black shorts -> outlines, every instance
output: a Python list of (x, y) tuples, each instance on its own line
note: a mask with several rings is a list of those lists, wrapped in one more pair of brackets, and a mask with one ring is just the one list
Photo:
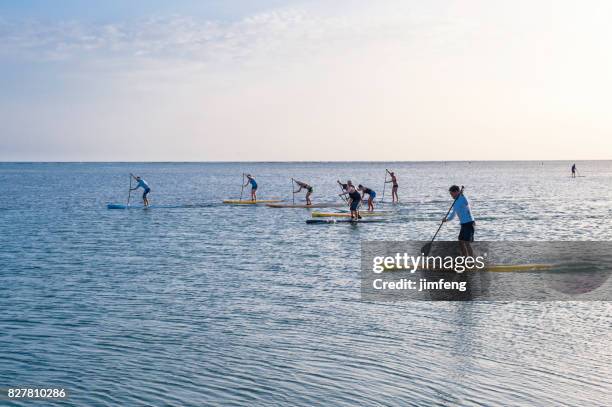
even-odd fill
[(360, 200), (354, 200), (351, 202), (350, 209), (352, 211), (356, 211), (358, 209), (360, 202)]
[(150, 192), (152, 190), (148, 189), (145, 189), (142, 196), (143, 198), (144, 200)]
[(461, 225), (460, 234), (459, 232), (458, 240), (461, 241), (473, 242), (474, 240), (475, 226), (475, 222), (471, 221), (473, 222), (468, 222)]

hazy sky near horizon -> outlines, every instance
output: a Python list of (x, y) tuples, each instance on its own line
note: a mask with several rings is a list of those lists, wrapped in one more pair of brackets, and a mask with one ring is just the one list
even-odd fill
[(612, 2), (563, 0), (383, 1), (340, 0), (336, 1), (220, 0), (207, 1), (111, 0), (97, 2), (26, 0), (0, 3), (0, 161), (208, 161), (373, 160), (612, 159), (612, 51)]

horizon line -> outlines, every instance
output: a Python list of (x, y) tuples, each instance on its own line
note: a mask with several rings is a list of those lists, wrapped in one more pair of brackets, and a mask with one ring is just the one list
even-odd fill
[(155, 164), (172, 163), (189, 163), (196, 164), (217, 163), (221, 164), (240, 163), (251, 163), (255, 164), (272, 163), (433, 163), (437, 162), (458, 163), (487, 162), (574, 162), (597, 161), (612, 161), (612, 158), (608, 159), (545, 159), (541, 160), (527, 159), (494, 159), (462, 160), (390, 160), (386, 161), (380, 160), (293, 160), (286, 161), (274, 160), (253, 161), (247, 160), (243, 161), (229, 160), (211, 160), (205, 161), (189, 160), (167, 161), (163, 160), (157, 161), (97, 161), (99, 160), (75, 161), (70, 160), (62, 161), (34, 161), (28, 160), (6, 161), (0, 160), (0, 164), (79, 164), (114, 163), (118, 164), (125, 163)]

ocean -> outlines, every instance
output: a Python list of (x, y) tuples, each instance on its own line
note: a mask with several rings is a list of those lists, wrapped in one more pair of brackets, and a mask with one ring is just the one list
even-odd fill
[[(464, 185), (477, 222), (476, 239), (494, 241), (612, 241), (612, 161), (577, 161), (579, 178), (570, 178), (570, 162), (535, 162), (251, 163), (0, 163), (0, 387), (62, 387), (69, 396), (55, 405), (415, 405), (509, 405), (601, 406), (610, 404), (612, 355), (610, 351), (612, 305), (608, 302), (365, 302), (360, 295), (360, 245), (363, 240), (429, 240), (452, 202), (447, 189), (452, 184)], [(400, 186), (397, 214), (384, 223), (308, 225), (311, 209), (279, 209), (250, 205), (222, 205), (221, 200), (240, 197), (243, 172), (253, 174), (259, 182), (258, 198), (292, 201), (291, 177), (314, 185), (313, 202), (339, 201), (337, 180), (365, 184), (389, 201), (391, 188), (383, 188), (386, 167), (396, 172)], [(107, 203), (127, 204), (130, 171), (150, 183), (152, 209), (108, 210)], [(456, 240), (458, 225), (454, 222), (444, 225), (438, 239)], [(30, 405), (29, 401), (0, 401), (1, 405)], [(131, 203), (139, 203), (141, 190), (131, 193)], [(303, 192), (294, 198), (302, 203)]]

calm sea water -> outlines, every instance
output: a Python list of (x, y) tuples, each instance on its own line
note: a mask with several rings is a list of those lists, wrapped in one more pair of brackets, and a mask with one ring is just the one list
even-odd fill
[[(448, 185), (464, 184), (478, 222), (477, 240), (612, 240), (612, 162), (577, 162), (581, 178), (569, 179), (569, 162), (380, 163), (176, 163), (0, 164), (0, 386), (65, 387), (71, 395), (64, 405), (441, 405), (611, 405), (611, 304), (603, 302), (419, 303), (369, 303), (360, 300), (359, 267), (361, 239), (429, 239), (450, 203)], [(259, 182), (259, 198), (291, 199), (291, 177), (309, 182), (315, 187), (314, 200), (337, 200), (336, 179), (353, 179), (382, 193), (385, 166), (399, 174), (401, 206), (391, 223), (350, 225), (306, 225), (310, 210), (226, 206), (220, 200), (240, 196), (241, 173), (252, 172)], [(105, 204), (126, 202), (130, 171), (141, 175), (152, 185), (151, 202), (162, 207), (145, 210), (107, 210)], [(456, 239), (456, 223), (443, 227), (440, 239)]]

